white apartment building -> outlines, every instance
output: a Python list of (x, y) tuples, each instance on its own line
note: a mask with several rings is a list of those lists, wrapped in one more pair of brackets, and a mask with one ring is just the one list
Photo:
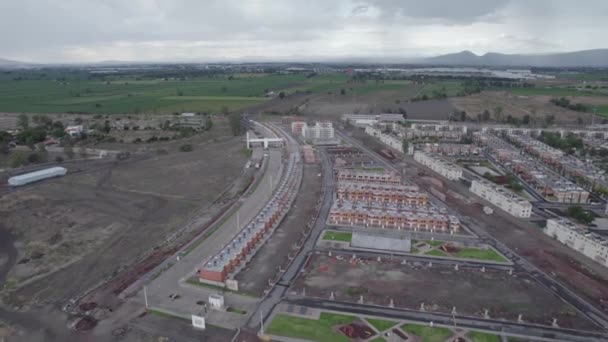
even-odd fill
[(341, 116), (341, 120), (353, 124), (353, 125), (363, 127), (367, 125), (371, 125), (384, 122), (387, 123), (394, 123), (406, 121), (401, 114), (344, 114)]
[(530, 202), (512, 192), (504, 187), (496, 185), (488, 181), (482, 180), (473, 180), (470, 189), (471, 192), (486, 200), (512, 215), (516, 217), (527, 218), (531, 216), (532, 206)]
[(436, 172), (449, 180), (457, 180), (461, 178), (463, 172), (462, 168), (454, 164), (420, 151), (416, 151), (414, 154), (414, 160)]
[(365, 128), (365, 133), (371, 136), (378, 138), (381, 142), (390, 147), (404, 154), (403, 147), (402, 138), (394, 134), (388, 133), (383, 133), (379, 127), (368, 125)]
[(556, 239), (567, 246), (579, 252), (601, 264), (608, 267), (608, 240), (600, 235), (591, 232), (584, 228), (579, 227), (565, 218), (561, 219), (551, 219), (547, 220), (547, 224), (544, 232), (548, 235)]
[(301, 128), (303, 139), (310, 140), (316, 140), (325, 141), (334, 139), (334, 131), (333, 124), (328, 121), (317, 121), (313, 126), (309, 125), (305, 125)]

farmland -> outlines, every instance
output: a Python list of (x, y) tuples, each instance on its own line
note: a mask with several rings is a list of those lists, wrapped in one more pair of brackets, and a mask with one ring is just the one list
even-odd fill
[(133, 113), (147, 112), (158, 113), (169, 113), (183, 111), (217, 112), (224, 106), (229, 110), (237, 110), (269, 100), (265, 95), (269, 91), (290, 93), (295, 91), (324, 92), (343, 86), (348, 79), (346, 75), (338, 74), (308, 78), (303, 75), (275, 75), (265, 74), (260, 76), (242, 75), (203, 77), (182, 80), (161, 78), (157, 79), (123, 78), (104, 77), (99, 79), (83, 76), (70, 78), (46, 79), (38, 75), (37, 79), (0, 77), (0, 111), (7, 112), (63, 113), (68, 112), (102, 114)]

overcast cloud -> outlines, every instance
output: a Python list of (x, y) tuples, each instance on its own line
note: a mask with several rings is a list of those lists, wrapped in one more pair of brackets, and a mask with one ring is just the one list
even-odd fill
[(256, 0), (0, 0), (0, 58), (37, 62), (91, 62), (107, 60), (138, 61), (205, 61), (259, 57), (283, 59), (356, 57), (377, 58), (419, 57), (468, 50), (481, 54), (490, 51), (508, 53), (536, 53), (603, 48), (608, 27), (608, 0), (571, 1), (565, 0), (296, 0), (269, 1)]

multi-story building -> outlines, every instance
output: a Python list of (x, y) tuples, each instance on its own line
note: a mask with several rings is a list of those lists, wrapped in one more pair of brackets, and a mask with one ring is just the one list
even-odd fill
[(470, 191), (493, 204), (512, 215), (521, 218), (527, 218), (531, 216), (532, 208), (531, 203), (520, 196), (516, 195), (506, 188), (497, 185), (484, 180), (473, 180), (470, 189)]
[(403, 139), (397, 134), (391, 131), (383, 132), (380, 127), (376, 126), (367, 125), (365, 128), (365, 133), (374, 137), (378, 138), (381, 142), (390, 147), (404, 154), (403, 147)]
[(579, 252), (601, 264), (608, 267), (608, 240), (604, 237), (591, 232), (585, 227), (581, 227), (564, 218), (559, 219), (548, 219), (545, 230), (546, 234), (556, 239), (567, 246)]
[(374, 202), (385, 203), (390, 203), (402, 205), (409, 205), (424, 206), (428, 205), (428, 194), (419, 191), (419, 187), (415, 185), (385, 184), (378, 184), (342, 181), (338, 183), (336, 190), (336, 196), (338, 200)]
[(302, 121), (292, 121), (291, 124), (291, 130), (294, 136), (303, 136), (303, 128), (307, 125), (306, 122)]
[(429, 168), (437, 173), (450, 180), (457, 180), (461, 178), (463, 172), (462, 168), (454, 164), (420, 151), (416, 151), (414, 154), (414, 160)]
[(444, 143), (423, 143), (419, 145), (420, 149), (426, 153), (433, 154), (452, 156), (461, 156), (478, 155), (480, 152), (480, 148), (473, 144), (466, 144)]
[(337, 171), (337, 180), (340, 182), (345, 182), (343, 181), (352, 182), (378, 183), (385, 184), (401, 184), (401, 178), (398, 174), (394, 172), (382, 171), (358, 170), (350, 169), (343, 169)]
[(568, 203), (587, 203), (589, 196), (589, 192), (564, 177), (553, 171), (540, 161), (524, 154), (519, 150), (501, 138), (490, 134), (478, 132), (473, 134), (475, 142), (486, 147), (488, 153), (492, 155), (504, 166), (521, 177), (540, 194), (546, 198), (552, 201)]
[(302, 126), (302, 137), (307, 140), (322, 141), (328, 141), (334, 139), (334, 131), (333, 124), (328, 121), (318, 121), (313, 125), (315, 126), (307, 125)]
[(460, 132), (466, 134), (468, 129), (467, 125), (458, 125), (452, 124), (445, 122), (431, 123), (428, 122), (424, 123), (414, 123), (411, 125), (411, 129), (421, 131), (442, 131), (444, 132), (449, 131)]
[(341, 116), (341, 120), (353, 124), (353, 125), (363, 127), (368, 125), (372, 125), (380, 123), (397, 123), (406, 121), (405, 120), (402, 114), (345, 114)]
[(390, 229), (404, 229), (417, 231), (446, 232), (457, 232), (460, 228), (460, 223), (457, 217), (449, 215), (443, 210), (428, 206), (402, 206), (387, 204), (356, 202), (338, 200), (334, 202), (330, 211), (328, 220), (331, 225), (351, 226), (372, 227)]

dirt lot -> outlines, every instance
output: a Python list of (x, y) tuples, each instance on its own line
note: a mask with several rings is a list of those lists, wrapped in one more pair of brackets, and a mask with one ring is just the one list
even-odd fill
[(312, 255), (306, 267), (307, 271), (297, 279), (293, 289), (299, 292), (306, 286), (306, 296), (328, 298), (333, 290), (336, 300), (358, 301), (361, 295), (366, 303), (376, 303), (386, 305), (392, 297), (395, 306), (418, 309), (423, 302), (427, 311), (450, 313), (455, 305), (458, 314), (477, 316), (483, 316), (484, 309), (488, 309), (490, 317), (516, 320), (519, 314), (523, 315), (524, 320), (531, 323), (550, 324), (554, 316), (562, 327), (592, 329), (596, 327), (576, 313), (575, 309), (564, 303), (545, 288), (524, 274), (515, 273), (511, 277), (508, 272), (473, 269), (462, 268), (456, 272), (452, 267), (432, 266), (410, 263), (402, 266), (398, 260), (378, 262), (374, 260), (363, 260), (356, 262), (349, 260), (341, 260), (322, 254)]
[(126, 266), (139, 260), (195, 215), (202, 222), (210, 218), (221, 206), (213, 201), (221, 197), (225, 201), (246, 185), (246, 180), (231, 188), (237, 178), (243, 175), (246, 159), (239, 138), (227, 137), (228, 127), (220, 127), (217, 132), (225, 138), (210, 140), (203, 135), (187, 140), (194, 145), (194, 151), (186, 153), (169, 149), (169, 153), (128, 160), (123, 162), (93, 163), (94, 167), (82, 172), (28, 186), (0, 197), (0, 218), (6, 229), (15, 235), (18, 252), (18, 264), (8, 273), (7, 284), (8, 289), (20, 287), (17, 291), (5, 291), (4, 299), (14, 304), (38, 302), (63, 305), (67, 299), (80, 294), (113, 275)]
[(291, 210), (272, 236), (254, 257), (248, 266), (241, 271), (236, 277), (239, 282), (239, 289), (245, 292), (261, 296), (268, 285), (268, 279), (276, 278), (279, 266), (285, 266), (288, 262), (287, 256), (292, 250), (292, 245), (302, 238), (303, 227), (312, 219), (315, 207), (320, 197), (321, 189), (321, 178), (317, 176), (321, 172), (319, 164), (305, 164), (304, 169), (301, 188)]
[(503, 117), (505, 118), (509, 115), (520, 118), (527, 114), (530, 115), (532, 123), (537, 122), (539, 126), (543, 121), (545, 115), (554, 115), (556, 124), (576, 124), (578, 118), (581, 118), (585, 124), (591, 124), (591, 115), (573, 111), (553, 105), (548, 101), (553, 97), (549, 96), (520, 96), (504, 91), (484, 91), (484, 92), (464, 97), (458, 97), (450, 98), (449, 102), (460, 111), (464, 110), (471, 118), (476, 118), (477, 114), (482, 112), (487, 109), (494, 119), (494, 109), (499, 106), (503, 108)]

